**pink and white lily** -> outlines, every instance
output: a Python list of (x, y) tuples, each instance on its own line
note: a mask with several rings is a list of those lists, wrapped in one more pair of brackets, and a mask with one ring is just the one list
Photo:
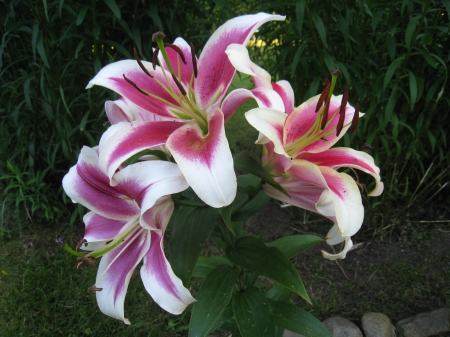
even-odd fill
[(190, 186), (204, 202), (213, 207), (221, 207), (229, 205), (235, 198), (237, 186), (232, 157), (225, 134), (224, 122), (234, 112), (235, 100), (231, 99), (225, 113), (221, 108), (221, 104), (235, 72), (225, 53), (227, 46), (233, 43), (245, 45), (255, 31), (264, 23), (273, 20), (284, 20), (283, 16), (261, 13), (242, 16), (230, 20), (216, 30), (205, 45), (198, 60), (193, 49), (181, 38), (177, 38), (173, 44), (164, 46), (160, 37), (156, 36), (156, 41), (162, 57), (154, 58), (154, 64), (139, 60), (128, 60), (116, 62), (105, 67), (90, 81), (87, 87), (99, 85), (112, 89), (144, 110), (173, 120), (162, 129), (158, 127), (158, 140), (154, 139), (153, 134), (156, 122), (136, 122), (131, 125), (116, 128), (116, 134), (108, 139), (116, 139), (114, 144), (107, 147), (100, 145), (100, 166), (113, 182), (116, 170), (124, 160), (140, 152), (144, 148), (164, 144), (176, 161)]
[(78, 202), (90, 210), (84, 217), (86, 227), (84, 239), (87, 240), (80, 249), (91, 252), (82, 259), (101, 258), (95, 286), (97, 302), (101, 311), (105, 314), (130, 324), (124, 313), (124, 301), (130, 279), (138, 264), (143, 261), (140, 273), (145, 288), (152, 298), (164, 309), (173, 314), (180, 314), (194, 299), (183, 285), (181, 280), (174, 274), (169, 263), (164, 254), (163, 245), (164, 233), (175, 206), (170, 195), (185, 190), (188, 185), (176, 164), (170, 162), (155, 160), (142, 162), (125, 167), (115, 175), (116, 186), (110, 186), (109, 179), (100, 169), (97, 149), (83, 147), (78, 162), (63, 179), (63, 186), (65, 191), (73, 201)]
[[(350, 237), (360, 229), (364, 215), (360, 192), (354, 179), (345, 173), (341, 173), (337, 170), (344, 167), (360, 170), (373, 176), (377, 185), (368, 196), (379, 196), (383, 190), (383, 184), (380, 179), (379, 170), (371, 156), (366, 153), (348, 148), (331, 148), (351, 126), (355, 126), (358, 119), (362, 115), (348, 103), (347, 94), (335, 97), (332, 93), (337, 75), (335, 74), (324, 93), (311, 98), (290, 112), (291, 102), (294, 102), (293, 91), (288, 89), (279, 92), (285, 105), (285, 110), (261, 107), (248, 111), (245, 115), (247, 121), (261, 133), (256, 143), (264, 145), (263, 166), (287, 192), (288, 196), (269, 185), (264, 185), (264, 191), (270, 196), (286, 203), (318, 213), (332, 220), (335, 224), (327, 236), (327, 242), (332, 245), (345, 241), (345, 247), (340, 254), (330, 254), (323, 251), (324, 256), (330, 259), (344, 258), (353, 245)], [(246, 50), (236, 45), (232, 45), (226, 50), (233, 65), (242, 72), (252, 75), (256, 86), (271, 87), (275, 90), (269, 74), (251, 61)], [(290, 87), (286, 81), (282, 87)]]

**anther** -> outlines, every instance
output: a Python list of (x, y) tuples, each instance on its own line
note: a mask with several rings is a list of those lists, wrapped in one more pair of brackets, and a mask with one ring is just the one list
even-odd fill
[(186, 97), (187, 93), (184, 88), (179, 81), (176, 76), (172, 74), (172, 77), (178, 88), (184, 97), (185, 95)]
[(95, 260), (89, 257), (83, 256), (85, 257), (78, 257), (77, 260), (77, 264), (76, 268), (79, 269), (80, 269), (81, 265), (85, 262), (91, 265), (95, 264)]
[(140, 88), (132, 81), (125, 76), (125, 74), (123, 74), (123, 78), (137, 90), (141, 93), (147, 96), (149, 95), (145, 92), (145, 91)]
[(150, 77), (152, 78), (154, 77), (150, 74), (141, 61), (138, 55), (136, 48), (134, 48), (134, 55), (137, 62), (140, 67), (144, 72), (145, 73)]
[(78, 251), (82, 244), (88, 241), (86, 239), (82, 239), (76, 246), (75, 251)]
[[(331, 82), (330, 84), (329, 80), (326, 86), (326, 87), (320, 96), (316, 106), (315, 112), (317, 113), (319, 111), (328, 95), (331, 87)], [(327, 78), (326, 81), (328, 80)]]
[(157, 60), (158, 55), (159, 51), (160, 50), (158, 46), (157, 45), (153, 53), (152, 60), (153, 69), (156, 70)]
[(356, 103), (355, 110), (355, 111), (351, 124), (350, 129), (349, 131), (351, 135), (355, 130), (359, 120), (359, 103)]
[(328, 120), (328, 116), (330, 104), (331, 99), (327, 99), (323, 113), (323, 115), (321, 123), (321, 130), (325, 130), (324, 129)]
[(182, 60), (185, 65), (187, 64), (185, 58), (185, 57), (182, 51), (177, 45), (173, 44), (165, 43), (165, 47), (167, 47), (171, 48), (177, 52), (180, 56)]
[(344, 83), (344, 90), (343, 97), (341, 103), (339, 114), (340, 114), (339, 119), (336, 130), (336, 136), (340, 136), (339, 135), (342, 130), (345, 120), (345, 110), (348, 100), (348, 89), (346, 85)]
[(166, 36), (163, 32), (159, 31), (157, 32), (152, 35), (152, 41), (155, 42), (156, 42), (161, 39), (164, 39)]
[(192, 43), (190, 43), (191, 51), (192, 62), (193, 66), (194, 76), (196, 79), (198, 74), (197, 61), (194, 47)]
[(88, 288), (88, 293), (92, 295), (93, 295), (97, 292), (99, 292), (103, 290), (103, 288), (99, 288), (94, 286)]

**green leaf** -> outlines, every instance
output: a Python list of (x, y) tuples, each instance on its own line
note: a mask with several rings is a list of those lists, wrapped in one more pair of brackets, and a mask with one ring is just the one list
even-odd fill
[(37, 50), (42, 60), (47, 68), (50, 68), (46, 53), (46, 50), (43, 43), (43, 39), (41, 34), (39, 34), (37, 41), (37, 46), (36, 44)]
[(275, 334), (275, 327), (268, 299), (255, 287), (250, 287), (241, 292), (236, 292), (233, 297), (232, 304), (234, 314), (237, 325), (242, 336), (249, 337), (273, 337)]
[(199, 257), (196, 264), (193, 272), (193, 276), (200, 277), (207, 277), (212, 270), (221, 265), (227, 265), (232, 266), (231, 262), (225, 257), (223, 256), (214, 256), (210, 257)]
[(291, 258), (295, 256), (309, 248), (315, 245), (324, 241), (323, 239), (317, 236), (311, 235), (294, 235), (290, 236), (286, 236), (271, 242), (267, 243), (267, 247), (273, 247), (277, 248), (282, 252), (289, 258)]
[(277, 283), (275, 283), (275, 285), (266, 293), (266, 297), (272, 300), (286, 302), (288, 302), (294, 293), (285, 287)]
[(304, 16), (306, 1), (296, 1), (296, 14), (297, 24), (298, 36), (302, 36), (302, 31), (304, 20)]
[(227, 265), (221, 265), (212, 271), (206, 278), (202, 284), (196, 297), (197, 301), (194, 303), (191, 316), (189, 332), (189, 337), (204, 337), (212, 330), (226, 308), (232, 297), (233, 289), (235, 289), (236, 283), (239, 273), (239, 268), (233, 268)]
[(236, 170), (240, 170), (245, 172), (250, 173), (262, 179), (270, 185), (284, 194), (288, 195), (286, 191), (267, 173), (256, 158), (245, 150), (234, 157), (234, 166)]
[(213, 228), (217, 224), (218, 218), (217, 211), (213, 208), (198, 208), (182, 207), (173, 214), (171, 221), (173, 226), (169, 243), (170, 261), (173, 271), (182, 281), (185, 286), (188, 287), (196, 263), (201, 251), (201, 245), (207, 241)]
[(87, 12), (89, 9), (89, 7), (88, 6), (84, 6), (79, 12), (77, 16), (76, 23), (77, 26), (81, 25), (83, 22)]
[(396, 42), (394, 36), (390, 35), (388, 35), (386, 39), (387, 47), (389, 56), (392, 62), (395, 58), (396, 52)]
[(411, 45), (412, 41), (411, 41), (418, 23), (421, 16), (417, 15), (416, 17), (410, 19), (410, 20), (406, 29), (405, 34), (405, 40), (406, 46), (409, 50), (411, 47)]
[(259, 193), (240, 209), (232, 215), (231, 220), (234, 222), (243, 221), (258, 213), (272, 198), (267, 195), (261, 190)]
[(417, 99), (417, 83), (416, 78), (413, 72), (411, 71), (409, 71), (409, 75), (410, 93), (410, 110), (413, 111), (415, 103)]
[(105, 2), (114, 14), (120, 21), (121, 18), (121, 13), (119, 8), (114, 0), (104, 0)]
[(325, 48), (327, 48), (326, 35), (326, 31), (325, 26), (322, 19), (321, 18), (316, 12), (312, 12), (311, 15), (312, 20), (319, 34), (319, 36)]
[(401, 56), (391, 63), (386, 72), (383, 85), (383, 90), (385, 90), (390, 81), (396, 70), (400, 65), (404, 58), (404, 56)]
[(253, 237), (242, 237), (236, 241), (235, 247), (228, 247), (226, 250), (226, 255), (231, 262), (235, 264), (248, 269), (252, 271), (279, 283), (301, 296), (310, 303), (310, 300), (302, 281), (296, 269), (289, 260), (287, 256), (278, 249), (273, 247), (268, 247), (261, 241)]
[(306, 311), (294, 305), (284, 302), (269, 300), (276, 325), (281, 327), (287, 330), (302, 334), (306, 337), (332, 337), (332, 335), (323, 325), (320, 321)]
[(293, 60), (292, 58), (291, 71), (291, 76), (294, 76), (297, 68), (298, 63), (302, 54), (306, 47), (307, 47), (308, 43), (307, 41), (302, 41), (295, 54)]
[(374, 33), (380, 21), (385, 13), (385, 10), (381, 10), (374, 14), (374, 15), (372, 19), (372, 30)]
[(391, 117), (393, 113), (394, 108), (396, 103), (396, 88), (394, 88), (391, 94), (385, 109), (384, 121), (383, 125), (384, 127), (391, 121)]

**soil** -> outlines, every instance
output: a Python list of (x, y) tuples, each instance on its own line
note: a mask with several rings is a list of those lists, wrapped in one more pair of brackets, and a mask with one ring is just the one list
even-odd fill
[[(359, 325), (363, 313), (370, 311), (387, 314), (393, 323), (416, 314), (444, 307), (450, 308), (450, 232), (448, 223), (423, 224), (422, 231), (390, 237), (388, 243), (386, 237), (374, 234), (373, 230), (363, 228), (352, 238), (355, 244), (360, 243), (359, 247), (349, 252), (344, 260), (332, 261), (322, 258), (321, 249), (330, 252), (339, 251), (339, 246), (332, 247), (324, 243), (314, 246), (297, 257), (296, 265), (313, 303), (313, 314), (321, 320), (334, 316), (346, 317)], [(275, 202), (271, 202), (258, 214), (249, 220), (247, 224), (246, 233), (259, 235), (270, 241), (287, 234), (313, 234), (324, 237), (333, 224), (319, 217), (295, 208), (281, 208)], [(307, 310), (309, 305), (299, 298), (293, 299)]]

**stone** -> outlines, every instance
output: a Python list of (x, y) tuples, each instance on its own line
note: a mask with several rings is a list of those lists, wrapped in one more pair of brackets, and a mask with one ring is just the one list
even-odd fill
[(393, 326), (389, 318), (385, 315), (381, 313), (368, 312), (363, 315), (361, 323), (364, 332), (366, 337), (395, 337), (395, 331)]
[(291, 331), (285, 330), (283, 334), (283, 337), (305, 337), (304, 335), (296, 333)]
[(344, 318), (335, 316), (337, 317), (331, 317), (321, 323), (331, 332), (334, 337), (363, 337), (361, 331), (355, 324), (348, 320)]
[(446, 308), (443, 308), (429, 312), (422, 313), (400, 321), (395, 325), (399, 333), (403, 334), (404, 337), (424, 337), (436, 335), (441, 334), (446, 332), (450, 332), (450, 310)]

